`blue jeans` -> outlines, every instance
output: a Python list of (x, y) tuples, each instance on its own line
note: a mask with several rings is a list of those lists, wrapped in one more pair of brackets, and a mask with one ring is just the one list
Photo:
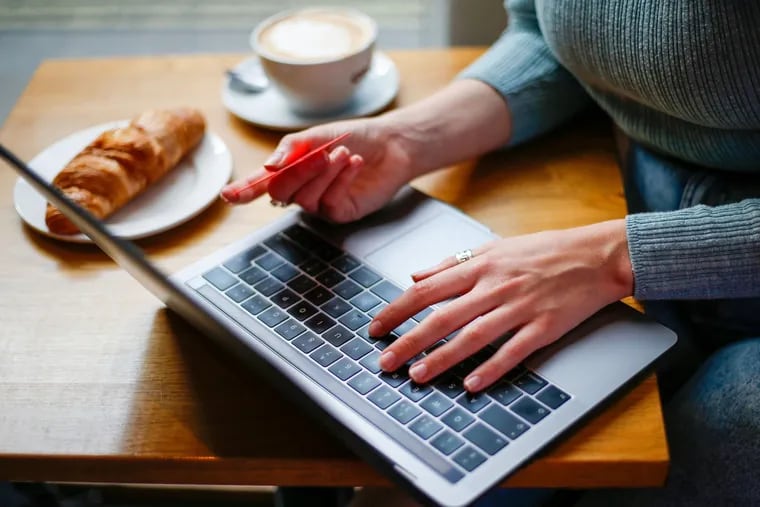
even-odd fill
[[(665, 357), (659, 372), (663, 390), (665, 424), (671, 455), (670, 473), (664, 488), (593, 491), (586, 494), (578, 506), (685, 506), (760, 505), (760, 334), (760, 298), (644, 303), (647, 313), (676, 329), (679, 334), (679, 345)], [(674, 210), (699, 204), (720, 205), (760, 196), (760, 176), (725, 174), (680, 163), (630, 142), (621, 136), (619, 142), (624, 183), (630, 212)]]

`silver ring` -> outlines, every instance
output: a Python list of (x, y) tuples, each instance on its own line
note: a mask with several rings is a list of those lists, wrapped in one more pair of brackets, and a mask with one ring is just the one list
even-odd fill
[(466, 249), (464, 250), (456, 253), (455, 256), (457, 263), (460, 264), (469, 260), (473, 258), (474, 255), (471, 249)]
[(290, 204), (289, 203), (273, 199), (270, 200), (270, 205), (274, 206), (275, 207), (286, 207)]

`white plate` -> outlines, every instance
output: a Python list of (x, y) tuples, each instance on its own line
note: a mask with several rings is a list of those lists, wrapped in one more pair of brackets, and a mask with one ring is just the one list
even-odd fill
[[(343, 110), (336, 114), (319, 116), (303, 115), (294, 112), (288, 105), (285, 98), (271, 85), (260, 92), (246, 93), (235, 89), (227, 78), (222, 89), (222, 99), (226, 108), (235, 115), (244, 120), (263, 127), (280, 131), (292, 131), (335, 120), (364, 116), (378, 112), (388, 105), (396, 96), (399, 86), (399, 76), (396, 66), (390, 58), (381, 52), (374, 52), (370, 69), (360, 84), (352, 101)], [(244, 60), (235, 68), (239, 71), (256, 75), (262, 73), (257, 57)]]
[[(128, 239), (137, 239), (165, 231), (194, 217), (214, 201), (232, 174), (232, 158), (227, 146), (217, 135), (207, 132), (199, 145), (173, 169), (149, 188), (117, 212), (106, 219), (106, 223), (113, 234)], [(125, 126), (129, 122), (125, 120), (98, 125), (76, 132), (50, 145), (29, 162), (30, 167), (46, 180), (51, 181), (74, 156), (105, 130)], [(26, 223), (42, 234), (69, 242), (84, 243), (92, 242), (85, 234), (61, 235), (50, 232), (45, 222), (46, 200), (24, 180), (19, 178), (14, 188), (14, 201), (17, 212)]]

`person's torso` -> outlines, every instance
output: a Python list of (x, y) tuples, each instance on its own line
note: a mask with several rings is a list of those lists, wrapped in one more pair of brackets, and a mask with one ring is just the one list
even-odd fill
[[(710, 166), (740, 169), (760, 169), (760, 152), (760, 2), (753, 0), (536, 0), (536, 12), (545, 40), (560, 62), (576, 76), (593, 97), (629, 134), (668, 153)], [(704, 159), (710, 144), (717, 140), (724, 146), (720, 158)], [(702, 151), (695, 144), (707, 144)]]

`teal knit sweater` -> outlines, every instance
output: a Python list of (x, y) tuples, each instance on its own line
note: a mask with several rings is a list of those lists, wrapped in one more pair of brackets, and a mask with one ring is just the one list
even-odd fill
[[(505, 97), (513, 120), (512, 146), (556, 127), (594, 100), (629, 137), (661, 153), (717, 171), (760, 172), (760, 1), (738, 0), (506, 0), (510, 25), (489, 51), (462, 73), (462, 77), (483, 80)], [(676, 211), (628, 215), (626, 221), (629, 246), (635, 281), (635, 298), (648, 299), (730, 298), (760, 296), (760, 199), (749, 199), (739, 203), (713, 207), (703, 205)]]

